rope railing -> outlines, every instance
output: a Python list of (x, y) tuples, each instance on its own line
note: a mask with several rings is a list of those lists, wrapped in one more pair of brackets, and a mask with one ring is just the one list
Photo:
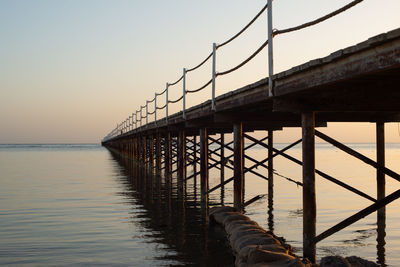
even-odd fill
[(168, 103), (176, 103), (183, 99), (183, 96), (181, 96), (181, 97), (175, 100), (168, 100)]
[(249, 57), (241, 63), (235, 67), (226, 71), (220, 72), (219, 72), (215, 75), (219, 76), (222, 76), (230, 73), (237, 70), (245, 65), (250, 61), (266, 47), (268, 43), (268, 40), (267, 40)]
[(302, 24), (298, 26), (289, 28), (282, 30), (278, 30), (274, 31), (274, 35), (275, 35), (292, 32), (312, 26), (324, 21), (337, 15), (347, 10), (360, 3), (365, 0), (355, 0), (341, 8), (315, 20)]
[(173, 83), (168, 83), (169, 86), (173, 86), (177, 84), (183, 79), (183, 74), (178, 80)]
[(194, 67), (190, 69), (187, 69), (186, 72), (190, 72), (195, 70), (199, 68), (204, 64), (213, 56), (213, 52), (211, 52), (201, 63)]
[[(183, 119), (185, 119), (186, 101), (186, 94), (191, 94), (201, 91), (211, 84), (212, 85), (211, 108), (215, 112), (215, 100), (216, 78), (233, 72), (243, 67), (261, 52), (264, 48), (268, 46), (268, 96), (273, 96), (273, 54), (272, 41), (275, 36), (300, 30), (320, 23), (348, 10), (349, 9), (364, 1), (365, 0), (354, 0), (342, 7), (326, 15), (306, 23), (293, 27), (288, 28), (281, 30), (273, 30), (272, 25), (272, 0), (266, 0), (267, 4), (256, 14), (254, 18), (239, 31), (229, 39), (218, 45), (214, 43), (212, 51), (206, 58), (197, 65), (188, 69), (184, 69), (183, 74), (175, 82), (166, 84), (166, 88), (161, 93), (155, 93), (154, 98), (146, 102), (146, 106), (140, 106), (140, 110), (136, 110), (135, 119), (133, 115), (121, 123), (106, 136), (103, 140), (108, 140), (123, 133), (128, 130), (130, 131), (142, 126), (142, 120), (146, 119), (145, 124), (147, 124), (149, 115), (154, 115), (154, 121), (157, 125), (157, 110), (161, 110), (166, 109), (165, 114), (165, 120), (167, 124), (169, 116), (168, 111), (168, 104), (173, 104), (177, 103), (183, 99), (182, 113)], [(267, 9), (268, 13), (268, 38), (256, 51), (238, 65), (225, 71), (217, 72), (216, 67), (216, 50), (227, 45), (243, 34)], [(194, 71), (200, 68), (212, 58), (212, 78), (199, 88), (191, 90), (186, 89), (186, 74)], [(169, 87), (176, 85), (182, 81), (182, 96), (175, 100), (170, 100), (168, 96), (168, 91)], [(166, 94), (165, 106), (157, 107), (157, 97)], [(153, 112), (148, 112), (148, 104), (154, 102)], [(145, 117), (141, 112), (145, 108)]]
[(244, 28), (232, 37), (226, 41), (221, 44), (217, 45), (217, 49), (218, 48), (222, 47), (228, 44), (234, 40), (238, 37), (250, 27), (258, 18), (267, 8), (268, 6), (268, 2), (259, 12)]
[(202, 90), (212, 83), (212, 79), (210, 80), (205, 84), (201, 87), (197, 89), (193, 90), (186, 90), (186, 93), (193, 93), (198, 92)]
[(165, 108), (167, 105), (166, 103), (164, 106), (160, 107), (156, 107), (157, 110), (161, 110)]
[(160, 96), (164, 94), (167, 90), (168, 89), (163, 89), (165, 90), (160, 93), (156, 93), (156, 96)]

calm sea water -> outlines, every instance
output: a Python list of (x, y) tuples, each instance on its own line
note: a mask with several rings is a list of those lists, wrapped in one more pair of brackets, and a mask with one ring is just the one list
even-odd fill
[[(232, 266), (232, 256), (222, 234), (209, 228), (203, 219), (200, 208), (199, 179), (188, 181), (185, 202), (177, 196), (175, 179), (170, 187), (166, 185), (166, 178), (153, 175), (125, 158), (121, 157), (98, 145), (0, 145), (0, 266), (80, 266), (84, 265), (101, 266)], [(398, 199), (387, 207), (386, 234), (384, 242), (377, 242), (376, 213), (370, 215), (318, 244), (318, 257), (335, 254), (346, 256), (355, 255), (392, 266), (400, 266), (400, 203)], [(296, 252), (301, 256), (302, 222), (301, 188), (281, 176), (301, 181), (301, 168), (283, 158), (277, 157), (274, 163), (276, 184), (273, 210), (268, 210), (267, 199), (263, 198), (247, 207), (245, 213), (265, 228), (273, 228), (276, 234), (283, 236), (294, 246)], [(370, 202), (317, 176), (317, 232), (320, 233), (363, 208), (369, 206)], [(317, 145), (317, 168), (371, 195), (376, 196), (375, 170), (368, 166), (328, 145)], [(267, 192), (267, 182), (252, 174), (246, 174), (245, 199)], [(386, 166), (400, 173), (400, 145), (387, 144)], [(210, 204), (232, 204), (232, 184), (228, 184), (223, 190), (217, 190), (210, 195)], [(352, 144), (353, 148), (372, 159), (376, 158), (373, 144)], [(267, 153), (264, 149), (254, 148), (246, 154), (261, 160)], [(399, 182), (387, 177), (387, 194), (400, 188)], [(210, 173), (210, 188), (219, 183), (219, 171), (213, 169)], [(295, 147), (288, 154), (301, 159), (301, 147)], [(226, 170), (226, 178), (230, 178), (233, 172)], [(266, 173), (260, 166), (257, 172)], [(245, 165), (252, 166), (251, 162), (247, 160)], [(193, 173), (192, 169), (188, 167), (188, 174)]]

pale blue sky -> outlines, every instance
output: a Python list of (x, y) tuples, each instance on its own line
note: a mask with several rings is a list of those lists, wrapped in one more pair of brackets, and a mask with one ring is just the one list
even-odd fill
[[(172, 82), (181, 75), (182, 68), (194, 66), (210, 53), (212, 42), (221, 43), (241, 29), (265, 4), (265, 0), (218, 0), (188, 1), (180, 0), (160, 1), (119, 0), (111, 1), (89, 0), (84, 1), (0, 0), (0, 143), (49, 143), (99, 142), (103, 136), (136, 109), (154, 96), (154, 92), (163, 90), (166, 82)], [(317, 57), (325, 56), (334, 51), (364, 40), (374, 35), (400, 27), (400, 0), (366, 0), (351, 10), (317, 26), (298, 32), (275, 38), (275, 71), (279, 72)], [(350, 2), (342, 0), (274, 0), (274, 28), (281, 29), (305, 22), (330, 12)], [(217, 56), (217, 70), (222, 71), (234, 66), (258, 48), (266, 38), (266, 17), (264, 14), (243, 36), (230, 45), (219, 50)], [(221, 94), (267, 76), (267, 56), (265, 51), (247, 66), (236, 73), (217, 80), (217, 95)], [(188, 88), (193, 89), (209, 79), (211, 70), (209, 64), (188, 77)], [(207, 89), (204, 93), (194, 96), (188, 96), (188, 105), (197, 104), (209, 98), (211, 90)], [(400, 141), (396, 124), (388, 128), (389, 141)], [(357, 141), (353, 135), (342, 134), (340, 124), (335, 132), (348, 141)], [(181, 86), (171, 89), (171, 97), (180, 97)], [(362, 125), (372, 133), (364, 141), (371, 139), (374, 134), (372, 125)], [(281, 133), (281, 141), (286, 141), (285, 133)], [(181, 106), (173, 106), (171, 111), (178, 110)], [(287, 131), (287, 135), (293, 135), (292, 131)]]

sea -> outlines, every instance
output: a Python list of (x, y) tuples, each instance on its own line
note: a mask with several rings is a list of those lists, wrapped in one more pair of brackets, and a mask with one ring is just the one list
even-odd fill
[[(209, 226), (201, 208), (200, 197), (200, 177), (188, 179), (184, 196), (178, 194), (175, 173), (170, 184), (164, 174), (105, 148), (98, 144), (30, 144), (26, 145), (0, 145), (0, 266), (233, 266), (234, 259), (223, 232)], [(297, 255), (302, 255), (302, 209), (301, 166), (277, 155), (274, 159), (274, 191), (273, 202), (268, 202), (268, 185), (266, 180), (253, 173), (245, 173), (245, 201), (259, 196), (258, 200), (245, 207), (245, 214), (265, 228), (286, 239)], [(376, 211), (317, 244), (317, 259), (328, 255), (357, 256), (377, 263), (382, 266), (400, 266), (400, 200), (395, 200), (386, 207), (386, 225), (378, 232)], [(375, 198), (376, 194), (376, 169), (328, 144), (316, 144), (316, 168), (342, 181)], [(317, 235), (372, 204), (370, 200), (361, 197), (317, 175), (316, 180), (317, 220)], [(211, 193), (209, 197), (210, 206), (233, 205), (233, 183), (229, 184)], [(400, 145), (387, 143), (386, 148), (386, 166), (396, 172), (400, 173)], [(360, 143), (347, 145), (374, 160), (376, 156), (375, 144)], [(246, 155), (259, 161), (268, 156), (266, 149), (256, 146), (246, 151)], [(386, 176), (386, 195), (400, 189), (400, 182)], [(209, 177), (210, 189), (221, 182), (220, 169), (211, 169)], [(286, 153), (301, 160), (301, 144)], [(227, 162), (224, 179), (232, 178), (232, 172)], [(260, 166), (253, 171), (265, 176), (268, 170)], [(246, 168), (254, 164), (250, 159), (245, 158)], [(187, 177), (196, 171), (187, 166)], [(275, 144), (276, 149), (283, 148), (289, 144)], [(224, 156), (229, 157), (231, 152), (227, 149)]]

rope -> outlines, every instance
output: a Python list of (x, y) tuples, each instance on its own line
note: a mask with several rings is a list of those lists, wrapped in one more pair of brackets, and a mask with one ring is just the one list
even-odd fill
[(324, 16), (317, 19), (303, 24), (298, 26), (282, 30), (278, 30), (274, 31), (274, 35), (276, 35), (291, 32), (295, 31), (308, 27), (312, 26), (326, 20), (339, 14), (347, 10), (365, 0), (355, 0), (341, 8)]
[(176, 103), (180, 101), (183, 97), (183, 94), (181, 97), (176, 100), (172, 101), (173, 100), (169, 100), (168, 103)]
[(193, 71), (197, 69), (203, 65), (205, 63), (212, 57), (213, 53), (212, 51), (201, 63), (194, 67), (190, 69), (186, 70), (186, 73)]
[(169, 86), (171, 86), (175, 85), (180, 82), (183, 78), (183, 74), (176, 82), (172, 83), (168, 83)]
[(205, 88), (210, 84), (211, 84), (212, 80), (211, 78), (211, 80), (206, 83), (206, 84), (199, 88), (194, 90), (186, 90), (186, 93), (194, 93), (199, 91)]
[(155, 101), (155, 98), (151, 99), (153, 100), (147, 101), (147, 103), (151, 103)]
[(294, 180), (290, 178), (285, 176), (278, 173), (274, 170), (273, 171), (274, 174), (287, 180), (294, 183), (298, 186), (302, 186), (304, 185), (300, 182)]
[(160, 93), (156, 93), (157, 96), (159, 96), (165, 93), (167, 89), (163, 89), (165, 90)]
[(223, 43), (217, 46), (217, 48), (219, 48), (229, 43), (235, 39), (239, 36), (248, 28), (254, 23), (263, 12), (267, 9), (268, 5), (266, 4), (256, 16), (240, 31), (235, 35), (231, 38)]
[(148, 112), (148, 115), (152, 115), (156, 112), (154, 111), (152, 112)]
[(161, 110), (165, 108), (167, 104), (163, 105), (165, 106), (159, 107), (155, 107), (158, 109), (156, 110)]
[(261, 51), (267, 46), (268, 42), (268, 40), (266, 40), (257, 51), (254, 52), (251, 56), (235, 67), (229, 70), (222, 72), (217, 73), (216, 76), (225, 75), (230, 73), (240, 68), (246, 64), (252, 59)]

